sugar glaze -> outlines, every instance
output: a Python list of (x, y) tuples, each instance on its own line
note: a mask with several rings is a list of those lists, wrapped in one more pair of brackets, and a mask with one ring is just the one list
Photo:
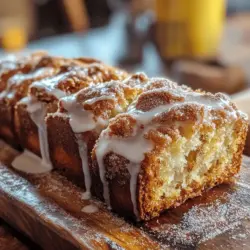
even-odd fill
[(51, 169), (50, 165), (44, 163), (41, 158), (31, 152), (27, 150), (23, 150), (25, 151), (19, 155), (14, 159), (12, 163), (12, 167), (19, 171), (21, 171), (30, 174), (41, 174), (49, 172)]
[(114, 99), (115, 96), (113, 95), (106, 96), (106, 95), (89, 99), (82, 103), (81, 104), (77, 102), (77, 93), (75, 94), (61, 99), (61, 104), (64, 109), (67, 110), (69, 118), (69, 122), (73, 132), (75, 133), (76, 141), (78, 145), (79, 153), (81, 160), (84, 177), (86, 191), (84, 195), (85, 199), (89, 199), (91, 196), (91, 179), (89, 167), (88, 156), (88, 149), (87, 145), (81, 137), (82, 133), (96, 129), (99, 125), (106, 126), (105, 121), (99, 118), (99, 119), (94, 117), (93, 113), (89, 111), (84, 109), (84, 104), (88, 104), (91, 105), (99, 101), (104, 100), (109, 100)]
[(48, 166), (48, 168), (52, 169), (52, 165), (50, 160), (49, 151), (48, 140), (47, 131), (47, 127), (45, 121), (46, 112), (47, 112), (46, 104), (35, 100), (30, 97), (26, 104), (27, 104), (27, 110), (29, 113), (32, 120), (36, 125), (38, 129), (39, 142), (41, 155), (42, 160), (42, 164)]
[[(230, 105), (230, 99), (223, 95), (219, 97), (213, 98), (210, 96), (194, 92), (184, 92), (183, 97), (184, 97), (183, 101), (159, 106), (145, 112), (137, 109), (134, 105), (128, 110), (128, 114), (132, 116), (137, 122), (132, 136), (128, 138), (119, 138), (109, 136), (109, 128), (108, 128), (102, 132), (100, 137), (96, 146), (96, 156), (99, 168), (100, 177), (103, 184), (103, 197), (110, 208), (110, 196), (108, 184), (105, 177), (104, 156), (110, 152), (120, 155), (129, 160), (130, 162), (127, 166), (128, 171), (130, 174), (130, 187), (131, 199), (133, 206), (134, 213), (138, 218), (137, 197), (136, 193), (137, 191), (137, 181), (140, 170), (141, 164), (145, 157), (145, 154), (150, 152), (154, 147), (153, 143), (146, 139), (145, 136), (150, 129), (157, 129), (158, 124), (152, 124), (152, 120), (160, 114), (167, 112), (173, 108), (177, 108), (187, 104), (196, 104), (204, 106), (204, 113), (203, 122), (211, 123), (211, 116), (209, 111), (213, 109), (216, 110), (221, 108), (233, 119), (237, 117), (237, 113)], [(164, 89), (159, 89), (155, 91), (164, 91)], [(178, 93), (179, 96), (183, 93)], [(227, 110), (224, 110), (226, 106)]]

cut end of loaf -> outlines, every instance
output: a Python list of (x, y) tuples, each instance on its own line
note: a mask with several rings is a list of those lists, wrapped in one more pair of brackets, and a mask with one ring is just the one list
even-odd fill
[(246, 126), (240, 122), (226, 124), (219, 126), (215, 131), (203, 126), (194, 129), (192, 134), (189, 138), (182, 134), (172, 141), (166, 148), (162, 148), (159, 153), (153, 153), (149, 154), (147, 160), (150, 164), (144, 168), (142, 163), (142, 171), (146, 171), (143, 176), (142, 174), (139, 189), (138, 203), (140, 210), (140, 215), (141, 219), (149, 219), (158, 215), (166, 209), (178, 206), (188, 199), (199, 195), (205, 190), (222, 183), (226, 183), (232, 181), (234, 176), (239, 172), (240, 168), (242, 152), (244, 145), (246, 133)]
[(123, 71), (104, 64), (97, 60), (85, 58), (69, 59), (54, 57), (41, 53), (35, 53), (26, 57), (0, 61), (0, 92), (3, 84), (4, 104), (1, 109), (0, 134), (15, 140), (16, 134), (22, 147), (40, 156), (46, 162), (51, 163), (71, 180), (85, 187), (88, 193), (92, 191), (94, 195), (101, 198), (115, 211), (122, 215), (136, 217), (141, 220), (148, 220), (157, 216), (165, 210), (179, 205), (190, 198), (200, 195), (202, 191), (232, 180), (239, 170), (248, 124), (246, 116), (238, 110), (226, 95), (219, 93), (214, 95), (200, 91), (195, 91), (185, 86), (181, 86), (164, 78), (149, 78), (143, 73), (129, 75)]
[(103, 194), (104, 198), (114, 210), (126, 216), (135, 216), (141, 220), (148, 220), (157, 216), (165, 210), (179, 205), (188, 199), (200, 195), (203, 191), (219, 184), (231, 181), (240, 168), (242, 154), (247, 132), (247, 120), (245, 115), (237, 110), (227, 97), (221, 94), (214, 95), (197, 92), (190, 92), (190, 89), (179, 88), (177, 92), (175, 86), (170, 86), (156, 90), (151, 90), (142, 94), (133, 105), (136, 107), (125, 114), (117, 116), (102, 133), (93, 151), (94, 166), (99, 171), (104, 189)]

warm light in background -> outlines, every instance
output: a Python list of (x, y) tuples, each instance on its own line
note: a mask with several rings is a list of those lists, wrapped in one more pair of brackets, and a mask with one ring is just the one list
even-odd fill
[(157, 40), (159, 43), (160, 49), (166, 58), (186, 56), (199, 57), (212, 57), (216, 52), (221, 36), (224, 23), (225, 9), (226, 7), (225, 0), (156, 0), (156, 31)]

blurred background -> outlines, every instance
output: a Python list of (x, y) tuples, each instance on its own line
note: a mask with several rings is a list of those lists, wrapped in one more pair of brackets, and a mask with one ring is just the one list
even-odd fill
[(213, 92), (221, 91), (231, 95), (250, 87), (250, 0), (124, 0), (0, 0), (0, 55), (11, 52), (16, 52), (22, 50), (46, 50), (53, 54), (68, 57), (77, 57), (82, 56), (98, 58), (109, 64), (123, 67), (131, 71), (144, 71), (150, 76), (166, 76), (196, 88), (201, 88)]

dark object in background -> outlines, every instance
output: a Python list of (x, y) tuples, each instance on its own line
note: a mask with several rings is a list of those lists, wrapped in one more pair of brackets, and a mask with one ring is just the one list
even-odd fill
[(120, 60), (119, 64), (124, 67), (126, 67), (129, 65), (133, 65), (142, 63), (143, 59), (143, 52), (144, 46), (147, 42), (151, 40), (151, 29), (153, 21), (153, 0), (126, 0), (121, 1), (127, 4), (123, 6), (127, 6), (129, 11), (126, 22), (125, 53)]
[(189, 86), (195, 89), (200, 89), (214, 93), (219, 92), (223, 92), (228, 94), (232, 94), (242, 90), (246, 87), (246, 77), (244, 71), (240, 68), (231, 66), (227, 67), (220, 65), (211, 65), (200, 62), (190, 61), (186, 61), (178, 61), (174, 63), (171, 68), (171, 77), (175, 80), (180, 84), (184, 84)]
[(112, 13), (107, 0), (85, 0), (85, 4), (87, 8), (90, 21), (90, 27), (98, 27), (103, 26), (107, 24)]
[(248, 0), (227, 0), (227, 14), (229, 15), (233, 14), (237, 12), (246, 12), (250, 10), (250, 1)]
[[(62, 0), (49, 0), (45, 1), (37, 0), (34, 1), (36, 13), (37, 25), (36, 35), (35, 38), (37, 38), (70, 32), (72, 32), (71, 24), (66, 13), (65, 7)], [(89, 24), (90, 28), (103, 26), (107, 24), (109, 20), (110, 14), (111, 16), (111, 11), (108, 5), (107, 0), (83, 0), (83, 4), (85, 4), (87, 9), (89, 20)]]
[(36, 14), (37, 26), (35, 38), (39, 38), (52, 35), (64, 33), (70, 31), (70, 25), (68, 21), (67, 20), (65, 11), (63, 7), (62, 1), (58, 0), (49, 0), (45, 1), (38, 0), (34, 1)]
[(133, 65), (142, 63), (143, 59), (143, 52), (144, 46), (151, 38), (151, 28), (152, 18), (150, 14), (150, 13), (145, 12), (147, 13), (142, 14), (134, 19), (130, 17), (127, 21), (126, 26), (126, 38), (125, 45), (126, 43), (125, 51), (125, 55), (121, 58), (120, 59), (119, 65), (125, 67), (129, 65)]

